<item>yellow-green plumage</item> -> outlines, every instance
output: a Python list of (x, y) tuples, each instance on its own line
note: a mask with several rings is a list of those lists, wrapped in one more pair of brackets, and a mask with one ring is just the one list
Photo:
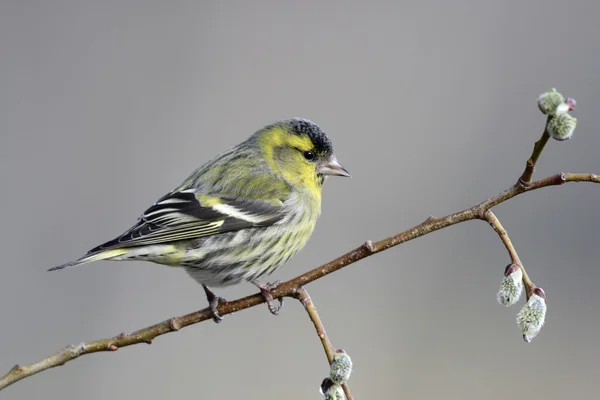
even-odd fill
[(258, 279), (273, 272), (303, 247), (313, 232), (321, 207), (321, 189), (326, 175), (350, 176), (336, 160), (330, 140), (318, 126), (304, 119), (291, 119), (272, 124), (258, 131), (246, 141), (216, 157), (200, 167), (177, 188), (160, 199), (140, 217), (138, 223), (122, 235), (93, 249), (80, 259), (51, 269), (56, 270), (100, 260), (144, 260), (167, 265), (184, 267), (194, 279), (206, 286), (225, 286)]

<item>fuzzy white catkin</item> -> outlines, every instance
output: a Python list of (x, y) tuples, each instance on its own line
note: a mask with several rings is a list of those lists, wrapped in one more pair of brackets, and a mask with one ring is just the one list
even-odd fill
[(558, 113), (552, 117), (548, 123), (547, 128), (548, 132), (554, 140), (562, 141), (567, 140), (572, 137), (577, 124), (577, 119), (567, 113)]
[(334, 383), (328, 390), (324, 395), (324, 399), (327, 400), (346, 400), (345, 394), (340, 384)]
[(497, 299), (498, 303), (507, 306), (507, 307), (515, 304), (520, 298), (523, 291), (523, 274), (520, 268), (517, 268), (516, 270), (503, 278), (500, 288), (497, 294)]
[[(544, 325), (547, 308), (545, 296), (540, 288), (536, 288), (528, 301), (520, 311), (517, 316), (517, 322), (523, 334), (523, 339), (527, 342), (529, 342), (538, 335), (543, 325)], [(536, 294), (536, 292), (540, 293), (541, 295)]]
[(543, 114), (549, 115), (553, 115), (556, 111), (558, 106), (565, 101), (564, 97), (558, 92), (554, 88), (549, 91), (542, 94), (538, 97), (538, 106), (540, 110)]
[(333, 382), (330, 378), (325, 378), (322, 383), (320, 388), (320, 392), (322, 395), (323, 399), (328, 400), (346, 400), (345, 394), (341, 385)]
[(342, 350), (337, 350), (334, 356), (334, 358), (330, 366), (330, 377), (332, 381), (336, 383), (341, 384), (345, 383), (349, 378), (352, 371), (352, 362), (349, 356)]

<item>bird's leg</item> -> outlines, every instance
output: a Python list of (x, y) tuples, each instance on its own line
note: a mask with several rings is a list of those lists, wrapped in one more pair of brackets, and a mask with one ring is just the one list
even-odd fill
[(219, 315), (217, 308), (220, 301), (226, 302), (226, 299), (218, 296), (213, 293), (207, 286), (203, 284), (202, 286), (205, 292), (207, 298), (214, 322), (217, 323), (221, 322), (224, 318)]
[(274, 289), (281, 284), (281, 281), (277, 281), (273, 283), (266, 283), (266, 284), (256, 281), (252, 281), (252, 285), (253, 284), (260, 289), (261, 293), (267, 304), (269, 311), (274, 315), (278, 315), (279, 311), (284, 304), (283, 297), (278, 298), (279, 304), (277, 307), (273, 301), (274, 299), (270, 292), (270, 291)]

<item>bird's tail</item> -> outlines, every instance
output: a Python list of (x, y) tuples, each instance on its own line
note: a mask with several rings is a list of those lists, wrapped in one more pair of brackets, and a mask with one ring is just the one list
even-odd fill
[(76, 260), (54, 267), (49, 269), (48, 271), (55, 271), (78, 266), (96, 261), (109, 259), (127, 253), (130, 249), (113, 249), (109, 250), (103, 250), (86, 254), (86, 255)]

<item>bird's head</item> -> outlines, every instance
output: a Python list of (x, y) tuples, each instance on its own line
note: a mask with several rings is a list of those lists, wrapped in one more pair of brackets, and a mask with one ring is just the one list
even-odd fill
[(313, 195), (320, 198), (321, 187), (327, 176), (339, 176), (350, 177), (349, 173), (338, 161), (334, 153), (331, 141), (319, 126), (309, 120), (298, 118), (278, 122), (264, 128), (256, 134), (260, 148), (264, 153), (266, 161), (271, 169), (282, 176), (289, 182), (298, 189), (306, 188)]

